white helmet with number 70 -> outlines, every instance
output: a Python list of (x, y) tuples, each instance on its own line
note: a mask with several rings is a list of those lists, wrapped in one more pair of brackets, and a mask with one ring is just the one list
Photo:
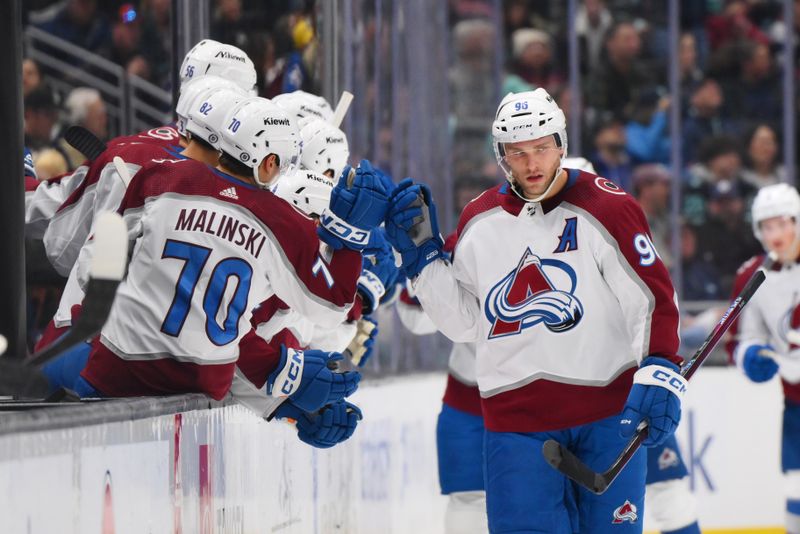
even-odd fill
[(274, 178), (268, 182), (262, 181), (259, 175), (259, 167), (265, 158), (272, 154), (276, 155), (280, 174), (284, 174), (296, 168), (299, 160), (302, 142), (295, 121), (283, 109), (266, 99), (258, 97), (244, 99), (232, 109), (224, 119), (221, 134), (220, 150), (244, 165), (251, 168), (257, 184), (263, 188), (270, 188), (274, 183)]

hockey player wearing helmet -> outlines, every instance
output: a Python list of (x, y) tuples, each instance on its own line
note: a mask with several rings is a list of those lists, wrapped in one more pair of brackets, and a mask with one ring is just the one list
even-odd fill
[[(732, 328), (734, 340), (727, 345), (730, 357), (751, 381), (759, 383), (771, 381), (777, 373), (781, 381), (784, 397), (781, 459), (785, 478), (786, 504), (785, 526), (788, 533), (800, 533), (800, 339), (800, 262), (800, 196), (793, 186), (782, 183), (761, 188), (753, 201), (751, 213), (754, 233), (774, 262), (771, 272)], [(765, 261), (766, 255), (750, 258), (737, 271), (733, 292), (739, 292), (752, 275)]]
[(567, 149), (565, 116), (544, 89), (508, 95), (501, 101), (492, 128), (496, 157), (509, 182), (490, 189), (468, 204), (461, 216), (451, 262), (445, 261), (431, 190), (409, 180), (400, 183), (393, 194), (385, 225), (391, 244), (401, 253), (403, 266), (424, 309), (438, 329), (454, 341), (476, 343), (476, 374), (486, 431), (483, 455), (489, 528), (493, 532), (641, 532), (646, 470), (646, 451), (637, 451), (613, 485), (600, 497), (575, 485), (548, 465), (541, 453), (543, 441), (553, 438), (568, 447), (595, 471), (610, 466), (643, 420), (650, 425), (645, 447), (661, 445), (672, 435), (680, 419), (680, 404), (686, 385), (679, 373), (682, 360), (677, 354), (679, 316), (669, 274), (651, 241), (646, 218), (634, 199), (609, 180), (584, 171), (562, 168)]
[(298, 120), (306, 118), (317, 118), (330, 123), (334, 117), (334, 110), (324, 97), (316, 95), (301, 90), (297, 90), (292, 92), (279, 94), (272, 98), (272, 101), (284, 108), (294, 115)]
[(215, 76), (229, 80), (245, 91), (251, 96), (255, 96), (256, 73), (253, 62), (244, 51), (232, 45), (225, 44), (209, 39), (204, 39), (196, 44), (186, 55), (183, 61), (179, 71), (181, 90), (186, 82), (205, 76)]

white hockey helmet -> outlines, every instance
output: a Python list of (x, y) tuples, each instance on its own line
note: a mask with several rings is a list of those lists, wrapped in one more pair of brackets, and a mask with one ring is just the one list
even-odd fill
[(256, 97), (250, 97), (240, 102), (232, 108), (223, 121), (224, 126), (221, 132), (220, 150), (253, 170), (253, 175), (258, 185), (263, 188), (271, 187), (272, 183), (265, 183), (260, 180), (258, 169), (264, 158), (273, 153), (279, 158), (280, 174), (284, 174), (296, 168), (299, 160), (302, 143), (294, 119), (284, 110), (267, 99)]
[(303, 142), (303, 149), (300, 164), (304, 168), (323, 174), (330, 169), (334, 173), (331, 175), (335, 178), (341, 174), (349, 159), (349, 146), (345, 132), (322, 119), (314, 118), (309, 118), (300, 121), (300, 135)]
[[(515, 186), (511, 170), (504, 161), (505, 152), (504, 144), (539, 139), (553, 134), (557, 146), (563, 148), (562, 165), (556, 170), (557, 175), (563, 166), (563, 161), (567, 154), (567, 144), (566, 117), (552, 97), (542, 87), (535, 90), (516, 93), (508, 93), (503, 99), (498, 107), (492, 126), (493, 147), (498, 165), (502, 168), (509, 182)], [(516, 193), (516, 187), (512, 187)]]
[(188, 82), (182, 86), (176, 107), (176, 128), (179, 134), (185, 137), (187, 136), (187, 124), (189, 111), (193, 108), (193, 103), (203, 94), (212, 89), (228, 89), (236, 91), (242, 91), (234, 82), (215, 76), (206, 76)]
[(320, 173), (305, 169), (296, 169), (286, 174), (282, 175), (272, 189), (273, 193), (294, 206), (308, 216), (321, 216), (323, 210), (329, 206), (331, 194), (334, 184), (334, 180)]
[(290, 111), (298, 120), (309, 117), (315, 117), (326, 121), (331, 122), (334, 116), (334, 112), (331, 106), (325, 98), (300, 90), (289, 93), (279, 94), (272, 98), (273, 102)]
[(204, 39), (195, 45), (186, 55), (179, 71), (181, 87), (190, 80), (210, 75), (224, 78), (231, 81), (249, 93), (254, 96), (257, 75), (252, 61), (245, 52), (234, 46), (221, 43), (211, 39)]
[(768, 219), (776, 217), (793, 217), (798, 228), (798, 238), (800, 238), (800, 195), (793, 186), (783, 183), (762, 187), (758, 192), (753, 201), (751, 210), (753, 231), (757, 239), (763, 242), (760, 227), (760, 223)]
[(214, 87), (202, 92), (194, 100), (188, 113), (186, 124), (186, 131), (193, 137), (199, 137), (219, 151), (221, 138), (220, 132), (225, 125), (224, 120), (228, 114), (238, 103), (247, 98), (243, 91), (237, 85), (235, 89)]
[(598, 174), (591, 162), (585, 158), (581, 157), (571, 157), (562, 159), (562, 168), (576, 169), (593, 174)]

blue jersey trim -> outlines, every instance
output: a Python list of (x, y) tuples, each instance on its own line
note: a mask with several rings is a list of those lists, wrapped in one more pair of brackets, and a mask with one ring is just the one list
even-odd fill
[(214, 168), (213, 171), (222, 179), (240, 186), (253, 190), (258, 190), (259, 188), (252, 184), (243, 181), (218, 169)]

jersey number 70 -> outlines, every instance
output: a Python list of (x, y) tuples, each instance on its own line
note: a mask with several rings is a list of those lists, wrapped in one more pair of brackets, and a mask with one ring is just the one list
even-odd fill
[[(220, 261), (213, 267), (203, 300), (203, 308), (205, 315), (206, 334), (211, 342), (220, 347), (238, 339), (238, 322), (247, 304), (252, 275), (252, 267), (243, 258), (229, 257)], [(167, 240), (162, 255), (162, 259), (169, 258), (179, 259), (185, 262), (177, 281), (172, 303), (162, 324), (161, 331), (171, 336), (178, 337), (191, 309), (191, 302), (198, 282), (211, 253), (211, 249), (182, 241)], [(217, 317), (230, 277), (236, 277), (236, 286), (222, 325), (217, 322)]]

